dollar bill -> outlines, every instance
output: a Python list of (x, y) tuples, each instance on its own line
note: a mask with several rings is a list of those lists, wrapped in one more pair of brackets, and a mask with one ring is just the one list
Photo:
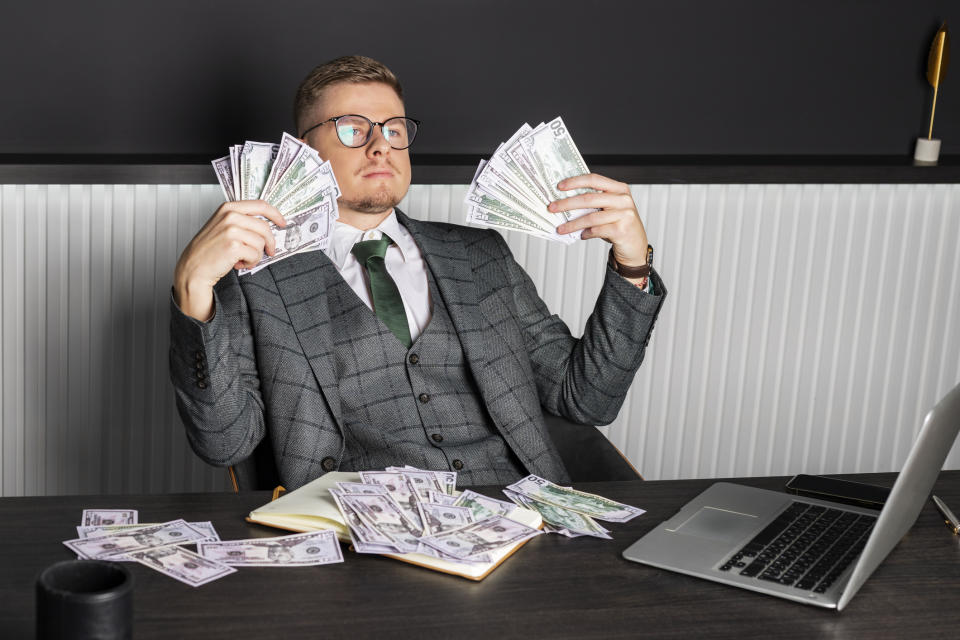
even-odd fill
[[(114, 533), (155, 526), (160, 523), (139, 523), (137, 524), (94, 526), (86, 526), (82, 525), (77, 527), (78, 538), (83, 538), (96, 537)], [(200, 522), (188, 522), (189, 526), (197, 530), (204, 532), (208, 536), (197, 542), (204, 541), (220, 541), (219, 535), (210, 521), (202, 521)]]
[(509, 485), (507, 489), (529, 497), (540, 502), (569, 509), (592, 517), (596, 519), (612, 522), (625, 522), (646, 512), (645, 510), (608, 499), (599, 495), (578, 491), (568, 487), (562, 487), (535, 475), (531, 475), (513, 484)]
[(563, 179), (590, 172), (561, 117), (533, 127), (526, 123), (505, 142), (498, 146), (489, 161), (481, 161), (465, 197), (468, 222), (482, 226), (518, 231), (560, 242), (571, 243), (579, 239), (581, 232), (557, 234), (556, 227), (596, 209), (584, 209), (555, 213), (548, 211), (547, 206), (553, 201), (592, 191), (588, 189), (561, 191), (556, 186)]
[(230, 154), (226, 156), (213, 160), (211, 163), (213, 167), (224, 196), (225, 201), (234, 201), (238, 199), (233, 189), (233, 179)]
[(180, 519), (151, 526), (101, 536), (64, 541), (64, 544), (79, 556), (90, 559), (103, 559), (161, 546), (190, 544), (207, 537), (206, 533), (193, 528), (185, 520)]
[(429, 491), (427, 497), (427, 501), (432, 503), (453, 506), (457, 500), (459, 496), (449, 494), (435, 491)]
[(138, 511), (133, 509), (85, 509), (82, 513), (82, 517), (81, 522), (82, 526), (100, 526), (117, 525), (136, 524), (138, 521)]
[(276, 207), (286, 220), (286, 225), (278, 226), (270, 222), (271, 231), (274, 236), (277, 250), (273, 256), (263, 255), (259, 263), (252, 268), (239, 270), (239, 275), (252, 274), (276, 262), (307, 251), (323, 250), (327, 247), (335, 220), (339, 217), (337, 201), (340, 195), (340, 189), (330, 163), (322, 160), (312, 147), (285, 132), (279, 144), (249, 141), (241, 145), (230, 145), (227, 155), (211, 162), (225, 199), (229, 201), (261, 199)]
[(241, 183), (240, 200), (259, 199), (274, 160), (279, 149), (279, 144), (246, 141), (243, 146), (240, 153), (239, 161), (241, 169)]
[(586, 515), (567, 509), (535, 500), (524, 495), (507, 490), (503, 491), (519, 506), (536, 511), (541, 514), (544, 522), (550, 526), (550, 531), (570, 537), (589, 536), (607, 539), (612, 539), (608, 531)]
[(343, 556), (334, 531), (326, 530), (278, 537), (214, 542), (198, 542), (198, 554), (207, 559), (234, 566), (309, 566), (343, 562)]
[(391, 471), (361, 471), (360, 476), (364, 483), (378, 484), (386, 488), (390, 496), (396, 503), (405, 515), (418, 529), (422, 531), (423, 526), (417, 505), (419, 499), (414, 488), (407, 478), (401, 472)]
[(475, 492), (471, 490), (464, 490), (453, 505), (458, 506), (467, 507), (472, 513), (475, 520), (480, 520), (492, 516), (509, 516), (516, 508), (515, 504), (495, 499)]
[(414, 524), (389, 496), (381, 495), (357, 494), (343, 494), (338, 497), (342, 503), (352, 509), (367, 526), (392, 540), (399, 553), (406, 553), (415, 551), (418, 545), (418, 541), (423, 531), (422, 524)]
[(432, 474), (437, 485), (445, 493), (452, 496), (456, 489), (457, 471), (447, 471), (425, 470), (408, 465), (401, 467), (387, 467), (385, 471), (407, 471), (428, 474)]
[(148, 567), (191, 586), (197, 587), (238, 571), (230, 566), (204, 557), (178, 546), (173, 546), (130, 552), (128, 557)]
[(533, 537), (542, 533), (541, 531), (527, 526), (503, 516), (492, 516), (463, 527), (436, 535), (421, 538), (420, 543), (454, 557), (464, 559), (494, 552), (504, 547)]
[(379, 531), (362, 519), (352, 503), (347, 503), (342, 499), (346, 494), (339, 489), (331, 489), (330, 493), (339, 509), (343, 515), (351, 535), (356, 551), (363, 553), (398, 553), (399, 551), (393, 538)]
[(420, 502), (419, 506), (422, 520), (425, 524), (425, 534), (430, 535), (435, 535), (467, 525), (474, 521), (473, 512), (468, 507), (452, 506), (427, 502)]

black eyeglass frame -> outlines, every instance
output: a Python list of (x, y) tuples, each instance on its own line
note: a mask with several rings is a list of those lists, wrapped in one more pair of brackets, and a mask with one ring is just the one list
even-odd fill
[(300, 134), (299, 138), (303, 139), (309, 132), (324, 124), (337, 121), (342, 118), (351, 117), (361, 118), (369, 123), (370, 127), (367, 135), (363, 142), (355, 146), (350, 146), (345, 144), (337, 133), (337, 138), (342, 144), (348, 148), (360, 148), (366, 145), (370, 140), (373, 134), (375, 127), (379, 125), (383, 134), (383, 127), (386, 123), (396, 119), (403, 119), (412, 121), (416, 126), (416, 130), (414, 135), (406, 146), (400, 148), (393, 146), (384, 134), (384, 136), (390, 147), (396, 150), (403, 150), (409, 148), (413, 143), (419, 130), (421, 121), (407, 116), (396, 116), (382, 122), (374, 122), (365, 116), (358, 114), (345, 114), (333, 117), (309, 127)]

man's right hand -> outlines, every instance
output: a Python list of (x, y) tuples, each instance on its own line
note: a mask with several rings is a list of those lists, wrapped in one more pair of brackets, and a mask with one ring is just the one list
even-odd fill
[(264, 253), (273, 257), (275, 250), (275, 241), (268, 222), (258, 216), (268, 219), (280, 227), (287, 226), (284, 218), (275, 207), (262, 200), (226, 202), (221, 205), (183, 251), (176, 265), (174, 275), (174, 295), (176, 303), (185, 314), (203, 322), (209, 321), (214, 315), (213, 286), (232, 269), (251, 268), (258, 264)]

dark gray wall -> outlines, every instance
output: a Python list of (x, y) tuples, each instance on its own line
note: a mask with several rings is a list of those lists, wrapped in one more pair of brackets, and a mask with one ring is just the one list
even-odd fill
[[(278, 140), (282, 129), (292, 130), (290, 111), (294, 88), (313, 66), (338, 55), (361, 53), (381, 59), (399, 75), (406, 89), (407, 113), (424, 121), (417, 153), (487, 154), (525, 120), (535, 123), (562, 114), (584, 154), (912, 154), (913, 138), (926, 133), (932, 91), (923, 76), (929, 43), (941, 20), (959, 17), (957, 0), (808, 0), (801, 2), (766, 0), (632, 2), (555, 0), (551, 2), (367, 0), (363, 2), (167, 0), (163, 2), (21, 2), (3, 7), (0, 21), (0, 154), (222, 154), (227, 145), (247, 139)], [(946, 77), (938, 103), (934, 134), (944, 140), (943, 154), (960, 153), (960, 68)]]

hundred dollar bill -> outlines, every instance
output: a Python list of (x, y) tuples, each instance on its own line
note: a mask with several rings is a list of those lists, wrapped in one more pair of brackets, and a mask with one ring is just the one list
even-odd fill
[(82, 513), (82, 517), (81, 522), (82, 526), (98, 526), (115, 525), (136, 524), (138, 521), (138, 511), (133, 509), (85, 509)]
[(343, 556), (335, 532), (328, 530), (277, 537), (226, 541), (206, 543), (198, 542), (198, 553), (205, 558), (233, 566), (309, 566), (343, 562)]
[(490, 553), (509, 545), (531, 538), (542, 533), (540, 530), (529, 527), (503, 516), (492, 516), (463, 527), (436, 535), (421, 538), (420, 543), (455, 557), (463, 559)]
[(535, 500), (524, 495), (507, 490), (503, 491), (515, 502), (520, 506), (540, 513), (545, 523), (549, 524), (554, 532), (560, 533), (569, 537), (588, 536), (611, 539), (610, 533), (588, 516), (574, 511)]
[(573, 510), (600, 520), (612, 522), (625, 522), (646, 512), (645, 510), (611, 500), (598, 495), (579, 491), (566, 487), (562, 487), (535, 475), (531, 475), (507, 487), (507, 489), (529, 497), (540, 502)]
[(103, 559), (161, 546), (190, 544), (207, 537), (205, 533), (193, 528), (183, 520), (172, 521), (129, 531), (90, 538), (81, 538), (65, 541), (63, 544), (82, 557), (92, 559)]
[(267, 179), (271, 166), (279, 148), (278, 144), (246, 141), (243, 146), (240, 155), (241, 185), (240, 200), (259, 199)]
[(209, 559), (177, 546), (134, 551), (128, 555), (134, 560), (148, 567), (191, 586), (196, 587), (236, 572), (235, 568), (219, 562)]
[(464, 490), (453, 505), (458, 506), (466, 507), (471, 510), (475, 520), (480, 520), (492, 516), (508, 516), (516, 509), (516, 505), (514, 504), (488, 497), (470, 490)]
[(419, 506), (422, 518), (425, 524), (425, 534), (430, 535), (435, 535), (467, 525), (474, 521), (473, 513), (468, 507), (450, 506), (435, 503), (421, 502)]

